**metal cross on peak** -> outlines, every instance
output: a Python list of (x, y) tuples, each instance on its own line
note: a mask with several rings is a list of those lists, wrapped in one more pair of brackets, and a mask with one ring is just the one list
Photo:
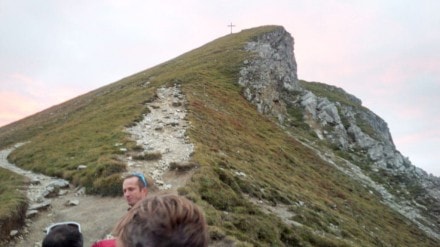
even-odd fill
[(227, 26), (230, 27), (230, 31), (231, 29), (230, 33), (232, 34), (232, 28), (236, 26), (232, 24), (232, 22)]

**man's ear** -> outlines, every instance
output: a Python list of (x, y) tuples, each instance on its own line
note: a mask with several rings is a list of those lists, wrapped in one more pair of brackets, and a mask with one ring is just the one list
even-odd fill
[(144, 187), (140, 190), (144, 193), (147, 194), (148, 193), (148, 189), (145, 187)]

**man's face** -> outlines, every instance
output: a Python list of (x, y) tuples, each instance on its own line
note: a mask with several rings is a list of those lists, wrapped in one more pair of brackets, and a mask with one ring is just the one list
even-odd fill
[(147, 189), (145, 187), (141, 188), (140, 189), (139, 182), (139, 178), (135, 177), (131, 177), (126, 179), (123, 181), (123, 189), (124, 197), (126, 200), (129, 206), (132, 206), (142, 199), (146, 197), (147, 193)]

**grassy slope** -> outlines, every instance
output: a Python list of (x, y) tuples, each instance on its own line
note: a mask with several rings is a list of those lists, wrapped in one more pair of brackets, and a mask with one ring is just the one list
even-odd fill
[(24, 222), (24, 218), (27, 208), (26, 194), (22, 189), (26, 182), (26, 179), (22, 176), (21, 176), (0, 167), (0, 241), (9, 236), (10, 231), (14, 229), (18, 229)]
[[(202, 166), (185, 188), (179, 189), (181, 193), (193, 199), (205, 209), (212, 232), (212, 237), (217, 239), (230, 235), (242, 242), (258, 246), (300, 245), (305, 246), (413, 246), (417, 245), (434, 246), (434, 242), (425, 236), (416, 228), (381, 204), (379, 198), (338, 172), (292, 138), (271, 121), (261, 116), (241, 95), (237, 82), (239, 69), (247, 55), (243, 49), (245, 42), (276, 27), (261, 27), (226, 36), (172, 60), (65, 103), (31, 118), (1, 129), (0, 138), (0, 148), (16, 142), (31, 140), (30, 144), (25, 145), (12, 153), (10, 160), (25, 168), (69, 179), (74, 183), (87, 186), (88, 192), (104, 194), (119, 194), (119, 175), (125, 168), (115, 158), (119, 153), (116, 143), (121, 143), (130, 148), (134, 145), (123, 132), (123, 128), (139, 118), (140, 114), (146, 111), (143, 102), (152, 99), (157, 87), (178, 82), (187, 96), (189, 113), (187, 117), (191, 124), (188, 134), (197, 149), (193, 159)], [(304, 225), (303, 227), (288, 226), (274, 216), (265, 214), (256, 206), (246, 199), (245, 194), (271, 203), (289, 205), (291, 212), (295, 214), (294, 220)], [(82, 164), (87, 165), (88, 169), (79, 171), (75, 168)], [(236, 171), (244, 172), (246, 177), (235, 176)]]

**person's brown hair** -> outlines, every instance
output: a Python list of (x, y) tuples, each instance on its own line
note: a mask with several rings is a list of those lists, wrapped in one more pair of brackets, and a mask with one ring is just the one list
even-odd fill
[(157, 195), (145, 198), (136, 204), (118, 223), (115, 228), (114, 232), (121, 243), (126, 247), (160, 247), (183, 246), (206, 247), (208, 243), (207, 227), (203, 213), (194, 203), (184, 197), (175, 195), (167, 194), (169, 195)]

